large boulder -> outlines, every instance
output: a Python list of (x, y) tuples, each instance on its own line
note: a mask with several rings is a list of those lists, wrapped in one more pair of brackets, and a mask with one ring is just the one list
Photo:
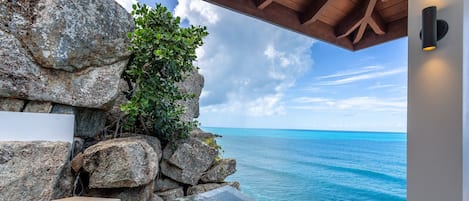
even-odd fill
[(190, 122), (191, 121), (199, 116), (199, 98), (201, 94), (203, 86), (204, 86), (204, 77), (195, 70), (188, 74), (188, 77), (185, 78), (183, 82), (178, 83), (178, 86), (181, 91), (186, 94), (193, 95), (194, 95), (194, 97), (181, 102), (185, 109), (185, 111), (181, 117), (182, 121)]
[(32, 1), (22, 0), (12, 1), (0, 0), (0, 60), (0, 96), (42, 101), (47, 101), (81, 107), (104, 108), (110, 107), (118, 92), (118, 85), (121, 73), (127, 64), (130, 54), (127, 48), (129, 43), (126, 34), (133, 29), (133, 20), (127, 12), (113, 0), (91, 1), (42, 0)]
[(176, 181), (187, 184), (196, 185), (202, 175), (213, 163), (218, 153), (217, 149), (209, 146), (201, 141), (195, 138), (190, 138), (176, 143), (176, 149), (172, 143), (166, 146), (163, 152), (163, 160), (161, 164), (161, 170), (163, 174), (171, 178)]
[(11, 34), (16, 38), (18, 38), (37, 64), (44, 68), (59, 69), (71, 72), (84, 69), (89, 67), (106, 66), (129, 58), (130, 54), (127, 47), (128, 43), (127, 33), (131, 31), (134, 25), (132, 18), (126, 10), (113, 0), (102, 0), (98, 1), (90, 0), (79, 1), (57, 0), (38, 0), (34, 1), (24, 0), (9, 1), (1, 0), (0, 6), (0, 29)]
[(143, 186), (154, 180), (158, 171), (158, 157), (153, 148), (148, 144), (146, 140), (130, 137), (132, 138), (119, 138), (100, 142), (86, 149), (83, 154), (83, 167), (85, 171), (89, 173), (89, 188), (110, 188), (133, 187)]
[(213, 182), (222, 182), (226, 179), (225, 178), (232, 174), (236, 172), (236, 160), (234, 159), (223, 159), (218, 162), (212, 167), (201, 177), (201, 181), (206, 183)]
[(72, 192), (73, 178), (71, 174), (69, 161), (71, 145), (67, 142), (53, 142), (37, 141), (35, 142), (0, 142), (0, 200), (43, 201), (48, 201), (69, 196)]

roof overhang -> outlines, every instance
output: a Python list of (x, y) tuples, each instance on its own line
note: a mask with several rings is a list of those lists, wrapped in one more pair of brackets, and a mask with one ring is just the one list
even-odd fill
[(204, 0), (210, 3), (238, 12), (245, 15), (251, 16), (293, 31), (324, 41), (352, 51), (358, 50), (399, 38), (407, 36), (407, 0)]

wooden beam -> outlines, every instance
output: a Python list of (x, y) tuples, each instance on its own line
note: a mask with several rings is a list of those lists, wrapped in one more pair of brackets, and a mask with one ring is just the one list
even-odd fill
[(379, 35), (385, 34), (386, 30), (386, 26), (383, 19), (382, 18), (377, 11), (374, 11), (371, 16), (371, 20), (369, 20), (369, 23), (368, 23), (375, 33)]
[(366, 2), (363, 3), (358, 6), (358, 7), (345, 17), (344, 18), (337, 26), (336, 30), (336, 34), (338, 38), (342, 38), (347, 36), (351, 34), (354, 30), (358, 28), (362, 22), (365, 15), (366, 10), (367, 6), (365, 8)]
[(272, 0), (253, 0), (257, 2), (256, 3), (257, 8), (262, 10), (272, 3), (274, 1)]
[(368, 24), (376, 34), (380, 35), (385, 34), (385, 28), (386, 30), (385, 24), (378, 12), (374, 11), (376, 4), (377, 0), (367, 0), (362, 4), (346, 18), (343, 22), (339, 23), (336, 34), (338, 38), (343, 38), (348, 36), (358, 28), (358, 29), (353, 40), (353, 44), (357, 44), (363, 37), (366, 31)]
[(373, 33), (369, 32), (364, 34), (363, 38), (361, 41), (354, 45), (354, 50), (358, 50), (366, 48), (375, 45), (390, 41), (399, 38), (407, 36), (407, 27), (408, 21), (407, 17), (400, 19), (390, 23), (388, 23), (387, 27), (387, 31), (385, 34), (381, 35), (377, 35)]
[(331, 0), (315, 0), (317, 1), (312, 1), (305, 12), (303, 12), (300, 16), (300, 20), (301, 24), (303, 24), (307, 25), (312, 23), (316, 21), (325, 9), (324, 8), (333, 1)]
[(361, 23), (357, 33), (356, 34), (354, 40), (353, 39), (353, 44), (356, 44), (357, 43), (362, 39), (363, 35), (365, 32), (367, 25), (367, 23)]

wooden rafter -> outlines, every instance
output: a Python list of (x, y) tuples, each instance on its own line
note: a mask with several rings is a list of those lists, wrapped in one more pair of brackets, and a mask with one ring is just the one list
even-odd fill
[(312, 1), (305, 12), (300, 15), (300, 20), (302, 24), (306, 25), (311, 24), (317, 20), (318, 20), (320, 15), (324, 12), (326, 6), (332, 2), (331, 0), (315, 0), (317, 1)]
[(343, 38), (349, 35), (357, 29), (358, 29), (353, 40), (353, 44), (357, 44), (363, 37), (365, 33), (367, 26), (370, 26), (371, 28), (376, 34), (381, 35), (385, 34), (386, 27), (384, 22), (381, 16), (374, 10), (377, 0), (366, 0), (364, 6), (359, 6), (357, 10), (353, 12), (342, 21), (338, 26), (337, 32), (336, 34), (338, 38)]
[(257, 8), (261, 9), (261, 10), (265, 8), (274, 1), (272, 0), (254, 0), (256, 4)]

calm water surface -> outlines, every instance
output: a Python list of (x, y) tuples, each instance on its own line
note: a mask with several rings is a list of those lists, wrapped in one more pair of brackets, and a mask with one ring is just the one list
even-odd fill
[(223, 158), (236, 158), (238, 171), (226, 180), (239, 181), (243, 192), (260, 201), (399, 201), (406, 200), (406, 133), (359, 132), (337, 131), (289, 130), (221, 128), (203, 127), (204, 130), (222, 135), (217, 141), (224, 149)]

